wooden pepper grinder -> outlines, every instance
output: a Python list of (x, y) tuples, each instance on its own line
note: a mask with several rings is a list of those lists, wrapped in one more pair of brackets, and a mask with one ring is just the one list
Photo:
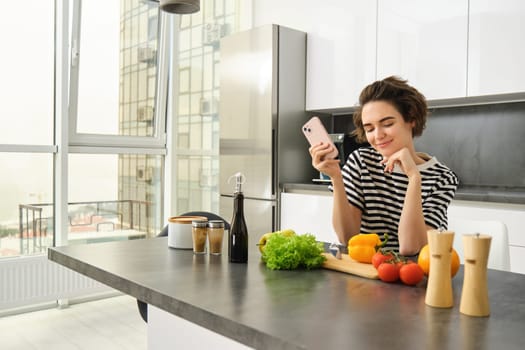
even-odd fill
[(428, 306), (443, 308), (449, 308), (453, 306), (453, 297), (451, 275), (451, 262), (452, 248), (454, 237), (454, 232), (448, 231), (428, 230), (427, 234), (430, 256), (430, 267), (426, 293), (425, 302)]
[(460, 306), (460, 312), (470, 316), (477, 316), (481, 317), (490, 315), (490, 307), (488, 298), (487, 275), (487, 267), (491, 241), (491, 235), (477, 234), (473, 234), (463, 235), (464, 256), (465, 260), (464, 267), (464, 278)]

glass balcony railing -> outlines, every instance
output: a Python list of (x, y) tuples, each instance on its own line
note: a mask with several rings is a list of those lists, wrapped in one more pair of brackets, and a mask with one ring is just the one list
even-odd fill
[[(75, 202), (68, 204), (68, 244), (74, 244), (121, 240), (136, 239), (153, 236), (155, 232), (155, 220), (151, 219), (152, 202), (133, 200), (114, 200), (112, 201)], [(4, 237), (0, 246), (0, 256), (30, 255), (45, 252), (46, 248), (54, 245), (54, 231), (52, 211), (52, 203), (42, 204), (19, 204), (19, 232), (17, 237)]]

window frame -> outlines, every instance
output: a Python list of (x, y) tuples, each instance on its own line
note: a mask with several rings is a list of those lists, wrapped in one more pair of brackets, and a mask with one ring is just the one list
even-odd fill
[[(169, 19), (158, 7), (158, 48), (156, 74), (157, 74), (154, 121), (155, 129), (153, 136), (136, 136), (78, 133), (76, 129), (78, 116), (77, 112), (78, 104), (78, 81), (80, 53), (78, 49), (80, 44), (81, 12), (82, 0), (55, 0), (56, 6), (56, 21), (55, 104), (55, 179), (54, 177), (55, 246), (68, 245), (68, 185), (69, 181), (68, 164), (69, 154), (131, 154), (160, 155), (164, 156), (164, 170), (167, 166), (167, 134), (166, 130), (167, 112), (167, 104), (169, 89), (170, 58), (169, 31)], [(159, 203), (162, 212), (165, 206), (166, 198)], [(160, 187), (166, 187), (165, 173)]]
[(166, 130), (166, 124), (169, 76), (170, 71), (169, 56), (169, 44), (167, 32), (168, 20), (165, 13), (158, 8), (158, 44), (156, 72), (157, 76), (154, 121), (154, 136), (109, 135), (103, 134), (81, 133), (77, 132), (78, 108), (78, 94), (79, 72), (81, 53), (79, 52), (80, 42), (82, 0), (72, 0), (72, 9), (71, 13), (72, 19), (70, 45), (71, 52), (69, 60), (69, 124), (68, 128), (69, 140), (69, 145), (78, 151), (86, 147), (94, 147), (94, 149), (108, 153), (113, 152), (104, 148), (117, 148), (121, 150), (125, 148), (133, 148), (132, 153), (153, 152), (157, 154), (166, 154), (167, 141)]

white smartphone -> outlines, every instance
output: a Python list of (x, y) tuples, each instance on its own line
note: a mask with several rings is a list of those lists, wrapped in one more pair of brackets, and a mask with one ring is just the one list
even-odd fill
[(331, 144), (335, 150), (325, 156), (330, 159), (335, 159), (338, 155), (338, 151), (336, 147), (321, 121), (318, 117), (314, 116), (308, 121), (303, 125), (302, 130), (305, 136), (309, 142), (311, 146), (319, 144), (321, 142), (325, 144)]

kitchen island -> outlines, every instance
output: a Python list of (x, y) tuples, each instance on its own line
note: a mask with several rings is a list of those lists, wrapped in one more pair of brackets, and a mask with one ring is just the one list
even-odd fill
[[(454, 307), (447, 309), (432, 308), (424, 304), (425, 282), (413, 288), (400, 284), (391, 284), (327, 270), (270, 271), (260, 260), (260, 255), (253, 242), (247, 264), (229, 264), (226, 256), (196, 256), (191, 251), (167, 248), (167, 237), (51, 248), (47, 252), (49, 259), (150, 304), (150, 309), (157, 310), (189, 322), (199, 328), (256, 349), (378, 349), (522, 349), (525, 320), (525, 275), (489, 270), (488, 280), (491, 315), (483, 318), (465, 316), (458, 311), (463, 279), (462, 268), (453, 280)], [(148, 336), (152, 336), (150, 329), (155, 320), (150, 318)], [(173, 348), (173, 344), (164, 344), (166, 348)], [(171, 332), (166, 328), (159, 332)]]

